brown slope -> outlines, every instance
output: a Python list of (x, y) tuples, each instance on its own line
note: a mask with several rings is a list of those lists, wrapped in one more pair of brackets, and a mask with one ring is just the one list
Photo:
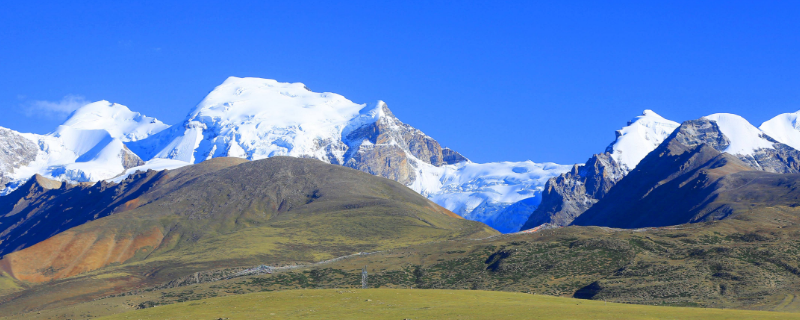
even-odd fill
[(26, 248), (67, 230), (93, 220), (117, 213), (133, 209), (154, 200), (160, 195), (198, 176), (248, 161), (236, 158), (220, 158), (205, 162), (201, 165), (162, 172), (151, 171), (135, 174), (118, 184), (101, 182), (91, 185), (71, 185), (48, 179), (39, 175), (35, 176), (24, 185), (5, 197), (0, 197), (0, 256)]

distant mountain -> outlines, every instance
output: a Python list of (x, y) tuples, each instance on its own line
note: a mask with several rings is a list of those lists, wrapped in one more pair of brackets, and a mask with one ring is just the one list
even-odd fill
[(547, 181), (542, 194), (541, 203), (529, 217), (520, 229), (524, 230), (544, 225), (553, 226), (562, 226), (570, 224), (575, 218), (587, 210), (606, 194), (613, 186), (638, 165), (643, 158), (662, 143), (680, 124), (666, 119), (650, 110), (645, 110), (642, 115), (635, 118), (629, 122), (626, 127), (616, 131), (616, 139), (606, 149), (605, 153), (593, 155), (585, 164), (573, 166), (572, 170), (562, 174)]
[(78, 182), (94, 182), (111, 178), (118, 175), (127, 169), (143, 165), (144, 161), (137, 155), (128, 149), (126, 144), (149, 136), (169, 127), (155, 119), (130, 111), (126, 106), (100, 101), (85, 106), (72, 113), (69, 118), (52, 133), (46, 135), (26, 134), (7, 129), (0, 128), (0, 183), (0, 194), (7, 194), (36, 174), (63, 181)]
[(800, 123), (798, 123), (798, 116), (800, 116), (800, 111), (793, 113), (785, 113), (777, 116), (763, 123), (759, 128), (762, 131), (774, 139), (795, 149), (800, 150)]
[(655, 227), (722, 219), (767, 206), (796, 204), (800, 194), (797, 188), (800, 184), (800, 152), (771, 138), (739, 116), (728, 114), (715, 114), (700, 119), (684, 122), (664, 143), (642, 160), (634, 170), (620, 181), (598, 202), (573, 221), (573, 225), (592, 225), (624, 228)]

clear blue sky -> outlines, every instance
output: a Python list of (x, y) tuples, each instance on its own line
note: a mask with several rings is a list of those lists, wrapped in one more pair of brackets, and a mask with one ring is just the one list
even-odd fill
[(335, 92), (361, 104), (383, 99), (400, 119), (476, 161), (528, 160), (576, 164), (601, 151), (614, 139), (614, 131), (645, 109), (652, 109), (671, 120), (682, 121), (717, 112), (738, 113), (757, 125), (775, 115), (800, 110), (800, 1), (629, 1), (528, 1), (354, 2), (259, 1), (170, 1), (78, 1), (72, 2), (7, 1), (0, 11), (0, 125), (25, 132), (47, 133), (60, 123), (64, 114), (43, 114), (42, 101), (60, 101), (69, 95), (74, 100), (111, 100), (171, 124), (180, 123), (191, 108), (228, 76), (250, 76), (305, 83), (311, 90)]

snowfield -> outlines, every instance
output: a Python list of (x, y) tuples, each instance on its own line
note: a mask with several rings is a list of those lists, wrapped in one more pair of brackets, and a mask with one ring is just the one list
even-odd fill
[(617, 131), (617, 139), (607, 148), (606, 152), (609, 152), (614, 160), (623, 166), (623, 172), (629, 172), (634, 169), (639, 162), (648, 154), (661, 144), (680, 124), (671, 120), (667, 120), (651, 110), (645, 110), (642, 115), (636, 117), (629, 122), (627, 126)]
[(800, 123), (798, 123), (798, 115), (800, 115), (800, 111), (793, 113), (785, 113), (777, 116), (763, 123), (759, 128), (765, 133), (774, 139), (780, 142), (790, 146), (795, 149), (800, 150)]
[(724, 152), (735, 155), (751, 155), (761, 149), (774, 149), (774, 142), (770, 141), (764, 137), (764, 132), (752, 125), (745, 119), (738, 115), (723, 113), (718, 113), (703, 117), (716, 122), (720, 130), (730, 141), (730, 145)]

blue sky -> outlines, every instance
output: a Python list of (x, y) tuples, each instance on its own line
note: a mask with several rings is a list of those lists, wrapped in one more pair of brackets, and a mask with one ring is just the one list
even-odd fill
[(532, 160), (539, 162), (578, 163), (603, 150), (614, 138), (614, 131), (647, 108), (673, 120), (682, 121), (717, 112), (738, 113), (757, 125), (775, 115), (800, 110), (800, 1), (685, 1), (482, 1), (357, 1), (336, 3), (297, 1), (73, 2), (4, 2), (0, 17), (0, 125), (24, 132), (47, 133), (62, 121), (66, 110), (82, 101), (111, 100), (171, 124), (180, 123), (191, 108), (228, 76), (250, 76), (305, 83), (311, 90), (335, 92), (361, 104), (384, 100), (401, 120), (418, 128), (475, 161)]

